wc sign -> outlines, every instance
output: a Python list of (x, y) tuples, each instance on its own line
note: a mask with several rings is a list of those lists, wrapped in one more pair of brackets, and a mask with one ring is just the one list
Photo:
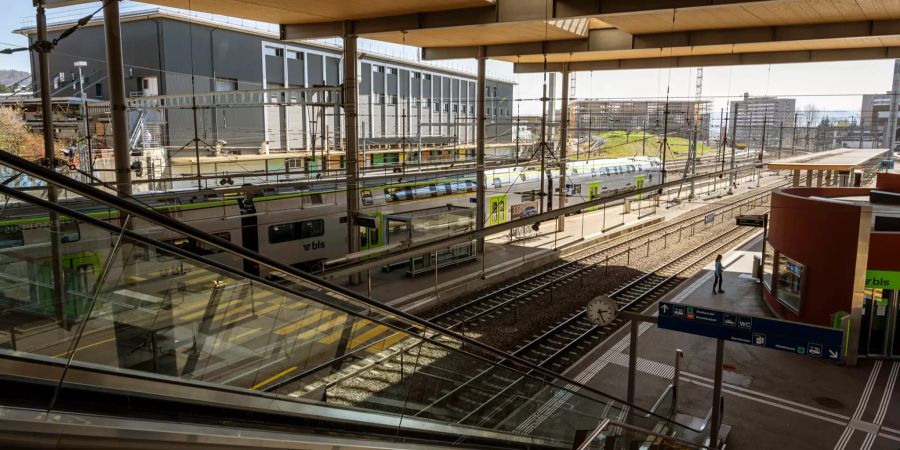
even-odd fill
[(865, 286), (868, 289), (898, 289), (900, 286), (900, 272), (895, 271), (873, 270), (867, 270)]

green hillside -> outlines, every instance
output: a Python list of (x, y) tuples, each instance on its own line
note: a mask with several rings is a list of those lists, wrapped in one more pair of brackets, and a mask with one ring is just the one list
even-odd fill
[[(586, 142), (580, 145), (579, 152), (579, 158), (599, 157), (613, 158), (639, 156), (644, 155), (654, 157), (661, 157), (660, 150), (662, 137), (639, 131), (628, 133), (624, 131), (612, 131), (593, 135), (596, 137), (607, 139), (603, 146), (589, 153), (591, 144)], [(681, 159), (686, 158), (689, 146), (689, 139), (669, 136), (668, 141), (669, 152), (666, 159)], [(704, 143), (699, 143), (698, 150), (700, 156), (716, 153), (716, 149), (708, 146)], [(642, 142), (646, 138), (646, 143)]]

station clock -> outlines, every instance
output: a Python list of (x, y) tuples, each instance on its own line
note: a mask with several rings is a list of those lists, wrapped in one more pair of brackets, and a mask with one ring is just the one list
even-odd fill
[(606, 295), (600, 295), (589, 301), (586, 307), (586, 315), (590, 321), (599, 326), (604, 326), (610, 324), (618, 315), (618, 306), (616, 301)]

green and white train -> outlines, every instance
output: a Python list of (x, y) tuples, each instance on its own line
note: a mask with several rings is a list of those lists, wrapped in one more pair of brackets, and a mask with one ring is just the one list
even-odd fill
[[(239, 193), (202, 195), (197, 192), (140, 198), (150, 207), (197, 228), (304, 270), (315, 271), (323, 262), (347, 255), (346, 191), (340, 182), (324, 182), (311, 186), (282, 186), (262, 189), (245, 185)], [(427, 178), (408, 176), (363, 178), (360, 190), (360, 212), (375, 219), (375, 228), (361, 228), (361, 249), (374, 249), (384, 245), (388, 234), (386, 216), (440, 207), (472, 208), (477, 184), (472, 173), (449, 177), (431, 175)], [(48, 219), (45, 211), (10, 201), (0, 218), (0, 262), (6, 277), (50, 280)], [(636, 157), (632, 158), (584, 160), (568, 162), (565, 191), (569, 205), (597, 198), (608, 192), (627, 190), (658, 184), (661, 165), (657, 158)], [(511, 220), (511, 208), (538, 201), (542, 173), (534, 165), (486, 170), (487, 225), (494, 225)], [(67, 288), (79, 289), (70, 283), (84, 283), (86, 289), (91, 277), (97, 275), (110, 247), (110, 234), (84, 224), (63, 220), (61, 242), (64, 269), (75, 276), (66, 276)], [(271, 275), (205, 244), (137, 220), (134, 228), (155, 239), (167, 242), (220, 262), (237, 265), (244, 271), (265, 276)], [(177, 264), (171, 257), (151, 251), (141, 256), (142, 272), (150, 273)], [(71, 208), (103, 220), (116, 220), (116, 211), (93, 207), (83, 200), (62, 201)], [(558, 169), (549, 169), (555, 195), (559, 195)], [(47, 290), (37, 289), (36, 301), (46, 302)], [(25, 262), (25, 266), (9, 270), (16, 262)]]

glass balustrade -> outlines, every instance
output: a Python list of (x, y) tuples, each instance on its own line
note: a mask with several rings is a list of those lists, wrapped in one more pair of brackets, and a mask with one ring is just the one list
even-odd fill
[[(251, 252), (235, 252), (212, 245), (203, 232), (187, 234), (167, 229), (148, 217), (119, 214), (114, 206), (86, 200), (85, 192), (59, 192), (82, 199), (72, 205), (43, 203), (46, 191), (36, 190), (24, 193), (3, 187), (0, 197), (0, 360), (26, 378), (31, 367), (47, 368), (45, 380), (51, 382), (55, 393), (40, 407), (50, 412), (65, 400), (70, 386), (95, 383), (100, 390), (111, 376), (195, 389), (223, 389), (243, 396), (377, 414), (395, 419), (400, 437), (426, 427), (452, 435), (463, 445), (488, 436), (528, 445), (571, 448), (579, 431), (594, 429), (602, 419), (628, 422), (650, 430), (664, 420), (657, 416), (644, 417), (614, 398), (545, 372), (502, 353), (407, 316), (299, 272), (264, 264)], [(248, 274), (247, 267), (259, 267), (261, 276)], [(99, 374), (95, 379), (82, 376), (89, 371)]]

